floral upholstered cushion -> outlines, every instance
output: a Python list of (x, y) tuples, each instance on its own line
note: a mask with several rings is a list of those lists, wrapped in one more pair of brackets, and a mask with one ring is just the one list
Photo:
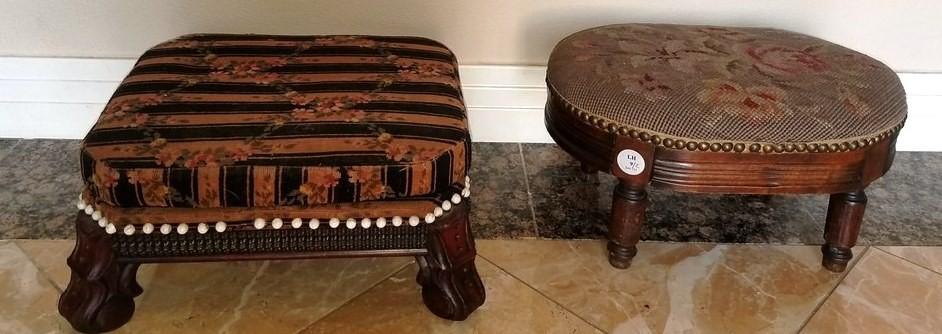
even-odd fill
[[(262, 211), (318, 210), (327, 217), (337, 217), (337, 211), (359, 210), (364, 217), (391, 212), (406, 215), (408, 210), (427, 212), (463, 188), (470, 157), (470, 141), (454, 55), (439, 42), (413, 37), (217, 35), (187, 35), (158, 45), (145, 52), (119, 87), (83, 143), (81, 161), (86, 186), (85, 199), (108, 213), (114, 223), (121, 216), (134, 223), (153, 220), (153, 211), (168, 219), (179, 214), (178, 220), (250, 219)], [(392, 201), (400, 204), (369, 204), (378, 201)], [(222, 207), (230, 211), (211, 211)], [(173, 211), (182, 208), (199, 210)]]
[(878, 61), (860, 53), (817, 38), (777, 29), (648, 24), (624, 24), (593, 28), (568, 36), (557, 45), (550, 58), (547, 79), (551, 93), (595, 125), (611, 131), (647, 136), (668, 147), (720, 148), (755, 149), (822, 147), (852, 149), (886, 137), (901, 126), (906, 116), (905, 93), (895, 73)]

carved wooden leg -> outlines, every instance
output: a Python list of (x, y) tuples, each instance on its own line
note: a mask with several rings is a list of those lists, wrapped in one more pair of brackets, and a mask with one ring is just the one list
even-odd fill
[(609, 239), (608, 248), (610, 265), (620, 269), (625, 269), (629, 267), (632, 259), (637, 253), (637, 244), (640, 240), (641, 228), (645, 220), (645, 211), (648, 204), (647, 193), (643, 188), (633, 188), (623, 183), (619, 183), (615, 188), (613, 198), (612, 215), (609, 227)]
[(822, 264), (826, 269), (836, 272), (843, 272), (853, 256), (852, 249), (856, 242), (867, 202), (867, 197), (863, 190), (854, 192), (831, 195), (826, 219), (825, 236), (826, 244), (822, 246), (823, 260)]
[(467, 205), (462, 205), (443, 219), (430, 226), (427, 244), (428, 254), (416, 259), (420, 269), (417, 278), (418, 283), (423, 287), (422, 292), (423, 300), (431, 312), (442, 318), (459, 321), (467, 318), (470, 313), (483, 304), (485, 297), (485, 290), (474, 264), (476, 253), (468, 221)]
[(107, 234), (87, 215), (80, 213), (76, 221), (77, 238), (75, 247), (67, 262), (72, 271), (70, 283), (59, 299), (58, 309), (60, 314), (67, 319), (72, 326), (80, 332), (93, 333), (112, 331), (128, 322), (133, 314), (135, 309), (133, 298), (141, 294), (143, 289), (136, 282), (137, 263), (119, 263), (112, 249), (111, 237)]

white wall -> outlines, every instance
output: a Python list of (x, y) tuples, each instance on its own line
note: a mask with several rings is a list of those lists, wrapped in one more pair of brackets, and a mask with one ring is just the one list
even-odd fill
[[(778, 27), (821, 37), (872, 55), (899, 71), (908, 95), (910, 117), (897, 145), (900, 150), (942, 151), (942, 50), (942, 0), (771, 0), (753, 1), (731, 0), (588, 0), (288, 0), (171, 0), (155, 1), (133, 0), (0, 0), (0, 137), (81, 138), (137, 55), (156, 43), (189, 32), (213, 32), (297, 34), (376, 34), (428, 36), (446, 43), (457, 53), (462, 65), (462, 78), (475, 140), (545, 142), (550, 140), (543, 127), (542, 108), (545, 98), (542, 67), (493, 65), (543, 65), (553, 44), (567, 34), (588, 27), (621, 22), (655, 22)], [(82, 57), (105, 57), (118, 59), (78, 59)]]
[(870, 54), (902, 72), (942, 72), (942, 3), (938, 0), (770, 0), (754, 1), (732, 0), (599, 0), (591, 1), (569, 0), (348, 0), (244, 1), (206, 0), (202, 1), (180, 0), (151, 1), (147, 0), (0, 0), (0, 55), (79, 57), (134, 57), (151, 45), (181, 34), (195, 32), (240, 32), (306, 34), (328, 34), (333, 33), (422, 35), (441, 40), (454, 49), (464, 64), (544, 64), (549, 51), (556, 41), (569, 33), (586, 27), (619, 22), (666, 22), (779, 27), (818, 36)]

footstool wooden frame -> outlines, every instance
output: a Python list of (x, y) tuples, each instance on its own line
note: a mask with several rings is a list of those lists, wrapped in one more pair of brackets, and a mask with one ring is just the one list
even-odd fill
[(118, 89), (82, 145), (81, 162), (85, 187), (77, 202), (76, 245), (68, 260), (72, 278), (59, 300), (58, 310), (76, 330), (89, 333), (111, 331), (130, 321), (135, 309), (134, 298), (144, 292), (135, 279), (139, 265), (149, 263), (402, 256), (414, 256), (419, 267), (417, 282), (422, 288), (422, 300), (433, 314), (449, 320), (463, 320), (485, 301), (485, 290), (474, 264), (476, 250), (469, 223), (471, 142), (454, 54), (442, 44), (425, 38), (394, 36), (299, 36), (200, 34), (179, 37), (147, 50)]
[[(654, 25), (615, 25), (591, 29), (574, 34), (559, 44), (551, 59), (548, 77), (549, 95), (545, 111), (545, 126), (557, 144), (582, 164), (585, 173), (611, 172), (620, 182), (615, 186), (608, 236), (609, 262), (616, 268), (628, 268), (636, 253), (648, 200), (646, 189), (650, 186), (690, 193), (755, 194), (830, 194), (822, 250), (824, 267), (831, 271), (842, 272), (851, 261), (867, 202), (865, 187), (888, 171), (894, 158), (896, 138), (905, 118), (905, 104), (901, 87), (890, 70), (872, 59), (810, 37), (777, 30), (738, 29), (721, 27)], [(839, 50), (884, 76), (889, 96), (903, 108), (887, 111), (897, 119), (896, 124), (868, 136), (852, 138), (831, 138), (827, 141), (753, 142), (738, 140), (705, 140), (658, 132), (606, 117), (601, 111), (614, 105), (596, 101), (580, 106), (554, 85), (567, 83), (565, 78), (554, 77), (559, 69), (597, 56), (601, 63), (628, 63), (628, 55), (618, 59), (591, 41), (581, 41), (573, 36), (583, 37), (595, 34), (612, 36), (628, 31), (650, 33), (659, 30), (669, 31), (666, 35), (676, 37), (692, 30), (701, 36), (717, 36), (743, 39), (747, 33), (767, 34), (800, 40), (807, 40)], [(655, 94), (664, 87), (656, 84), (655, 76), (640, 76), (637, 83), (629, 82), (627, 90), (635, 94)], [(633, 63), (663, 59), (673, 60), (680, 52), (670, 54), (663, 48), (650, 57), (632, 58)], [(607, 75), (600, 69), (584, 86), (604, 85), (594, 79)], [(685, 110), (667, 110), (656, 110), (683, 118)], [(571, 76), (580, 76), (588, 72), (583, 67), (569, 72)], [(643, 103), (671, 100), (655, 95)], [(580, 87), (571, 91), (586, 95), (587, 88)], [(777, 73), (766, 70), (764, 74), (774, 79)], [(810, 56), (799, 61), (818, 61)], [(789, 50), (778, 45), (774, 51)], [(613, 53), (630, 51), (623, 48)], [(652, 43), (664, 42), (651, 38)], [(584, 48), (573, 52), (572, 47)]]

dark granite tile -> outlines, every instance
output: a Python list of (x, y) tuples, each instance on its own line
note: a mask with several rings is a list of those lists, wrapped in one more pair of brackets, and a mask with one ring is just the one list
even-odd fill
[(554, 144), (522, 144), (525, 165), (530, 187), (537, 225), (540, 237), (555, 238), (599, 238), (604, 236), (607, 230), (605, 222), (588, 219), (588, 214), (610, 204), (604, 204), (605, 193), (611, 191), (598, 186), (596, 178), (581, 173), (577, 162)]
[[(644, 240), (821, 244), (828, 195), (777, 196), (689, 194), (653, 189), (649, 191), (651, 203), (642, 236)], [(897, 154), (896, 163), (890, 172), (867, 189), (870, 198), (860, 243), (899, 245), (942, 245), (942, 203), (937, 196), (942, 192), (942, 153), (902, 152)], [(611, 192), (616, 180), (610, 175), (601, 172), (595, 177), (586, 177), (580, 173), (577, 162), (553, 144), (523, 144), (540, 236), (548, 238), (604, 238), (610, 210)]]
[(518, 143), (473, 143), (472, 150), (473, 154), (470, 173), (472, 180), (472, 204), (471, 219), (475, 238), (516, 238), (537, 236), (530, 207)]
[(73, 203), (82, 186), (78, 162), (79, 140), (22, 140), (0, 163), (0, 239), (20, 238), (35, 239), (73, 238), (73, 232), (71, 223), (76, 211)]
[(861, 235), (876, 245), (925, 245), (942, 246), (942, 152), (897, 152), (892, 169), (882, 178), (873, 183), (867, 190), (869, 200)]
[(16, 146), (21, 139), (13, 138), (0, 138), (0, 161), (2, 161), (7, 154), (12, 150), (14, 146)]

